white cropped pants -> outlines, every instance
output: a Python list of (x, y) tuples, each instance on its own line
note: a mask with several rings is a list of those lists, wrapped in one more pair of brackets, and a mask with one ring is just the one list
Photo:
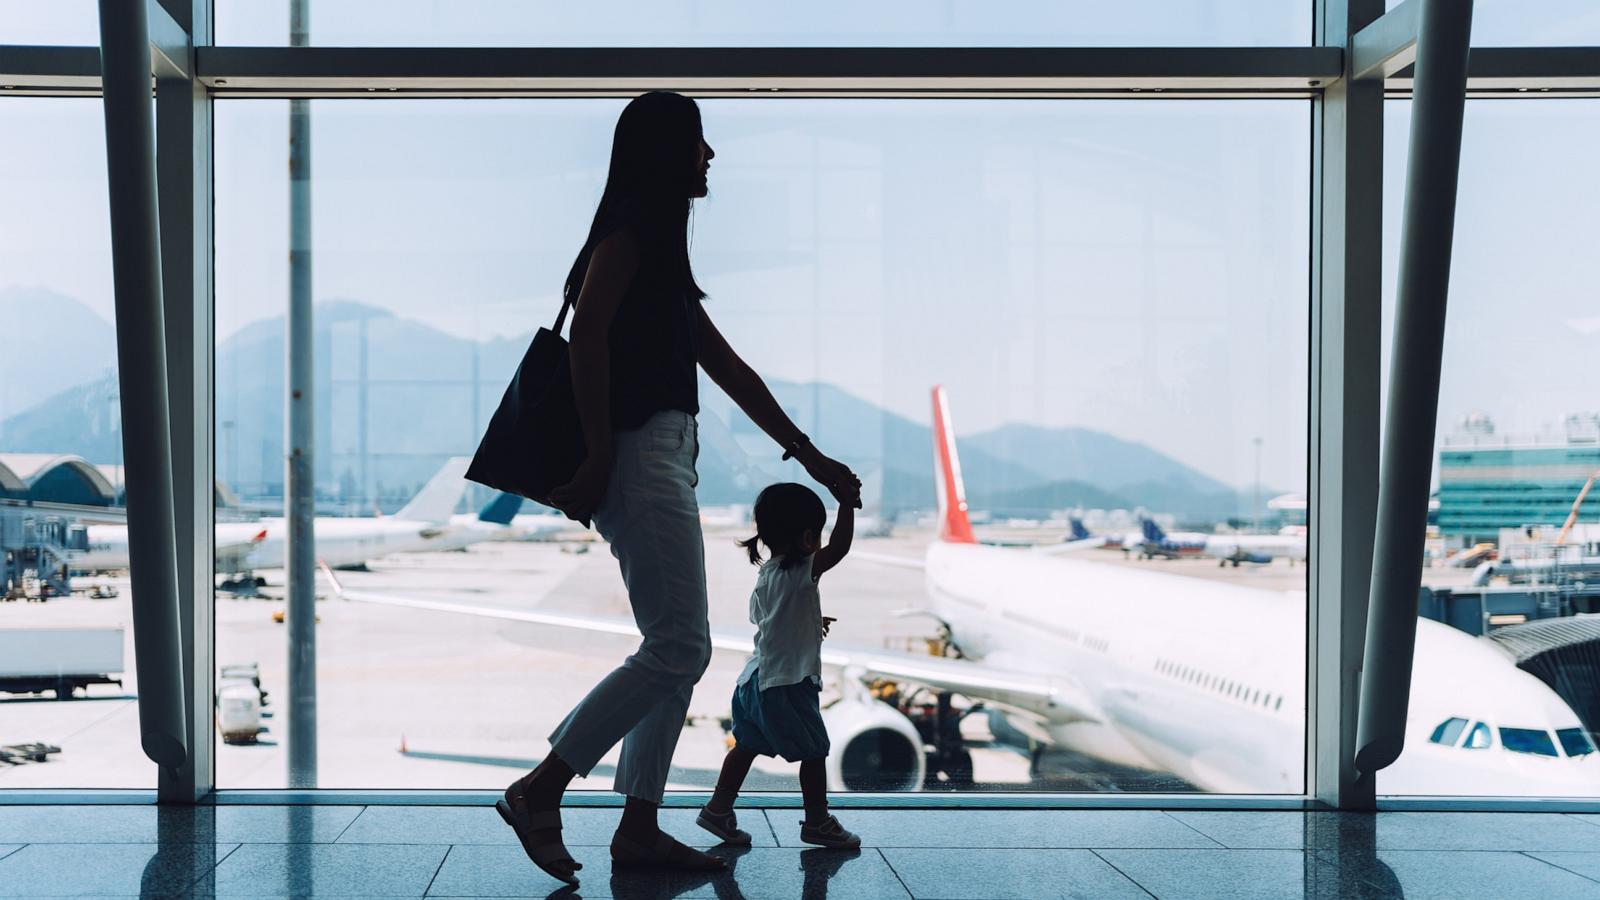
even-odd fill
[(615, 791), (643, 800), (660, 802), (694, 687), (708, 665), (711, 653), (702, 530), (696, 498), (698, 438), (695, 417), (680, 411), (657, 412), (639, 429), (615, 434), (615, 461), (605, 496), (593, 517), (598, 532), (607, 540), (619, 564), (642, 641), (637, 650), (595, 686), (564, 719), (549, 738), (554, 752), (580, 775), (587, 775), (602, 756), (621, 739), (622, 751), (615, 778)]

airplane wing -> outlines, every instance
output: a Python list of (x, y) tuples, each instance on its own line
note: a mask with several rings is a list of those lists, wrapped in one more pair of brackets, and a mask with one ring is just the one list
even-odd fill
[(987, 701), (1037, 715), (1056, 723), (1079, 721), (1098, 722), (1103, 720), (1097, 706), (1087, 694), (1069, 680), (1035, 673), (996, 668), (982, 662), (839, 646), (832, 648), (825, 645), (821, 654), (823, 664), (861, 671), (863, 675), (905, 680), (939, 690), (952, 691), (973, 699)]
[(250, 554), (258, 544), (265, 540), (268, 532), (264, 529), (259, 529), (245, 538), (230, 540), (217, 540), (214, 549), (216, 567), (220, 570), (228, 572), (240, 572), (248, 569), (247, 561)]
[(1054, 555), (1087, 549), (1097, 549), (1105, 546), (1106, 538), (1102, 535), (1098, 535), (1087, 538), (1071, 541), (1065, 541), (1054, 544), (1040, 545), (1032, 551), (1044, 555)]
[(895, 567), (918, 570), (923, 570), (926, 566), (922, 559), (899, 555), (852, 549), (848, 556), (853, 560), (862, 560)]
[[(1094, 536), (1084, 539), (1048, 544), (1033, 543), (1011, 544), (990, 544), (1022, 552), (1044, 555), (1054, 555), (1087, 549), (1095, 549), (1105, 546), (1105, 536)], [(925, 568), (923, 560), (901, 555), (851, 549), (849, 558), (902, 568), (921, 570)]]
[[(1048, 718), (1054, 722), (1099, 721), (1103, 719), (1087, 694), (1068, 680), (1027, 672), (1008, 671), (977, 662), (888, 651), (825, 645), (820, 658), (824, 665), (852, 670), (861, 678), (878, 677), (901, 679), (939, 690), (946, 690)], [(395, 607), (469, 615), (638, 638), (637, 626), (627, 619), (595, 617), (547, 611), (508, 609), (346, 590), (325, 567), (337, 595), (346, 600)], [(751, 636), (712, 631), (713, 649), (748, 654), (754, 651)]]

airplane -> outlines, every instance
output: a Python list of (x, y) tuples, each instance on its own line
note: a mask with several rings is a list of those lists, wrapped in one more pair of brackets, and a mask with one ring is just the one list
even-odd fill
[(443, 529), (436, 529), (423, 550), (462, 550), (477, 543), (539, 540), (567, 528), (571, 522), (560, 515), (526, 515), (518, 513), (525, 500), (514, 494), (499, 492), (477, 513), (464, 513), (452, 515)]
[[(314, 524), (318, 560), (336, 568), (362, 564), (371, 558), (390, 553), (435, 550), (450, 531), (452, 514), (467, 485), (463, 478), (469, 459), (460, 457), (450, 459), (410, 501), (392, 517), (315, 517)], [(216, 572), (228, 575), (284, 566), (287, 525), (281, 516), (246, 522), (220, 522), (215, 525)], [(88, 549), (70, 554), (69, 565), (74, 571), (89, 572), (126, 569), (129, 565), (127, 525), (123, 524), (90, 525), (86, 528)]]
[(1146, 559), (1160, 557), (1172, 559), (1204, 556), (1217, 559), (1220, 567), (1230, 564), (1237, 567), (1243, 563), (1268, 564), (1275, 558), (1303, 561), (1306, 557), (1306, 537), (1301, 529), (1286, 529), (1287, 533), (1273, 535), (1259, 534), (1207, 534), (1196, 532), (1166, 532), (1150, 518), (1142, 521), (1143, 540), (1132, 546)]
[[(449, 459), (410, 501), (392, 516), (372, 517), (316, 517), (313, 524), (318, 562), (334, 568), (359, 566), (376, 557), (394, 553), (418, 552), (451, 548), (443, 545), (443, 538), (450, 533), (452, 515), (466, 488), (465, 473), (470, 460), (464, 456)], [(248, 562), (253, 569), (280, 568), (285, 565), (288, 526), (282, 517), (261, 520), (268, 533), (266, 538), (250, 555)]]
[(1162, 558), (1173, 559), (1198, 557), (1204, 554), (1209, 535), (1197, 532), (1181, 532), (1167, 533), (1151, 519), (1145, 518), (1141, 520), (1141, 533), (1138, 539), (1124, 544), (1124, 549), (1131, 549), (1144, 559)]
[(1208, 536), (1204, 554), (1219, 560), (1219, 566), (1231, 564), (1237, 568), (1241, 563), (1270, 564), (1274, 558), (1287, 558), (1291, 563), (1306, 560), (1307, 542), (1304, 529), (1290, 526), (1278, 534), (1220, 534)]
[[(1123, 767), (1171, 774), (1204, 791), (1237, 794), (1300, 794), (1304, 788), (1306, 601), (1304, 591), (1277, 591), (1099, 563), (1035, 549), (993, 547), (979, 542), (972, 529), (945, 393), (936, 386), (933, 397), (939, 532), (922, 561), (931, 608), (917, 611), (938, 625), (937, 656), (823, 644), (822, 665), (836, 670), (840, 698), (823, 712), (834, 751), (828, 761), (829, 782), (836, 790), (919, 790), (939, 772), (949, 787), (972, 782), (971, 758), (959, 731), (960, 717), (982, 709), (1032, 739)], [(1418, 620), (1405, 753), (1379, 776), (1385, 793), (1563, 796), (1600, 796), (1600, 757), (1571, 707), (1497, 645), (1425, 618)], [(343, 591), (345, 599), (637, 637), (632, 621)], [(714, 649), (749, 653), (750, 635), (713, 632)], [(888, 555), (884, 561), (913, 568), (918, 562)], [(972, 705), (961, 712), (951, 699), (958, 694)], [(919, 702), (930, 692), (938, 703)]]
[(1069, 543), (1079, 547), (1102, 549), (1124, 549), (1135, 545), (1140, 535), (1110, 531), (1097, 534), (1086, 527), (1082, 519), (1072, 515), (1069, 519), (1069, 535), (1063, 539), (1063, 543)]
[(1086, 527), (1081, 518), (1073, 516), (1069, 518), (1070, 532), (1066, 542), (1087, 542), (1082, 545), (1100, 549), (1115, 550), (1126, 550), (1136, 547), (1143, 539), (1141, 534), (1129, 532), (1125, 533), (1110, 531), (1097, 535)]
[[(126, 524), (108, 524), (86, 525), (86, 549), (68, 552), (68, 566), (73, 573), (95, 573), (129, 569), (130, 561)], [(215, 569), (218, 573), (242, 572), (251, 553), (269, 538), (266, 519), (252, 522), (217, 523), (215, 527), (214, 549)]]

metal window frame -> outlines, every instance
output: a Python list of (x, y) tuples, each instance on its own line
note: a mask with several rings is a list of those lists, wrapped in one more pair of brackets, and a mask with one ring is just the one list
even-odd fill
[[(161, 775), (156, 791), (0, 791), (0, 802), (469, 803), (482, 799), (471, 791), (216, 791), (213, 766), (212, 475), (212, 104), (217, 97), (584, 97), (629, 95), (644, 87), (672, 87), (701, 97), (1046, 98), (1302, 98), (1312, 100), (1309, 467), (1312, 549), (1308, 576), (1306, 789), (1304, 795), (1244, 797), (1151, 794), (1134, 797), (982, 794), (840, 798), (840, 805), (1014, 808), (1371, 808), (1374, 786), (1356, 783), (1353, 755), (1377, 493), (1383, 98), (1410, 95), (1416, 0), (1385, 13), (1384, 0), (1314, 0), (1315, 40), (1302, 47), (963, 48), (452, 48), (212, 47), (210, 0), (151, 0), (155, 85), (167, 358), (171, 373), (174, 495), (180, 555), (184, 690), (192, 758), (185, 770)], [(1600, 97), (1600, 47), (1498, 47), (1473, 50), (1466, 89), (1469, 97)], [(98, 47), (0, 46), (0, 97), (102, 95)], [(1382, 798), (1380, 809), (1593, 809), (1593, 801), (1501, 798)], [(609, 805), (611, 799), (574, 796), (577, 804)], [(794, 797), (771, 794), (771, 805), (788, 805)]]

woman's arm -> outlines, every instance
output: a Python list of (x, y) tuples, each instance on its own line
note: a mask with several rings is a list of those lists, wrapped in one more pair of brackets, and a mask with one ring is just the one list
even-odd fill
[(604, 239), (592, 251), (582, 288), (575, 304), (569, 342), (569, 360), (576, 405), (588, 453), (571, 482), (552, 491), (551, 501), (569, 517), (587, 524), (604, 493), (613, 459), (613, 448), (610, 415), (610, 385), (609, 332), (615, 316), (638, 267), (638, 251), (631, 234), (621, 230)]
[(795, 425), (756, 372), (738, 356), (718, 330), (701, 304), (698, 308), (697, 358), (702, 369), (745, 413), (752, 421), (781, 446), (789, 450), (817, 482), (828, 488), (840, 502), (859, 507), (859, 481), (848, 467), (823, 455)]

